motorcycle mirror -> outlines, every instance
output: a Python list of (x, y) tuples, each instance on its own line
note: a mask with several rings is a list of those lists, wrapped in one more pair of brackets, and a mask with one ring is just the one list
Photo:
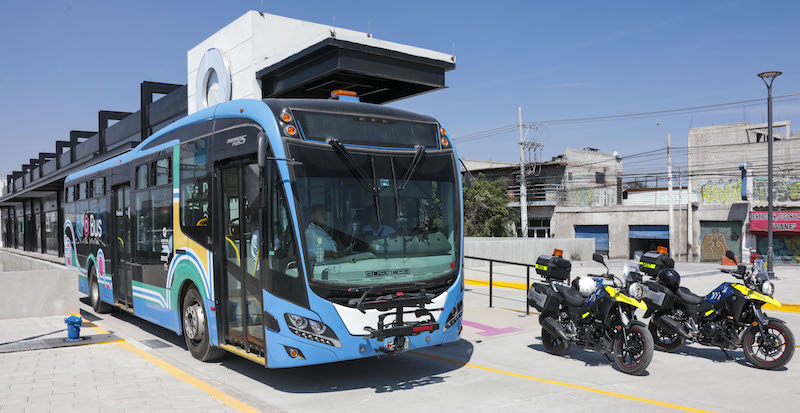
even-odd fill
[(604, 264), (604, 258), (601, 254), (597, 253), (594, 253), (592, 259), (597, 262), (603, 264)]
[(736, 262), (736, 257), (734, 253), (730, 250), (726, 250), (725, 255), (726, 257), (734, 262)]

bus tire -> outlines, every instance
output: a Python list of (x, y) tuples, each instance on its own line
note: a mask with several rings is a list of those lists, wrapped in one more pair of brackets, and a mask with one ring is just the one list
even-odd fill
[(88, 278), (89, 276), (89, 294), (90, 302), (95, 313), (105, 314), (110, 312), (113, 308), (112, 306), (102, 301), (99, 294), (99, 285), (97, 281), (96, 271), (93, 265), (89, 271)]
[(187, 290), (182, 301), (181, 319), (184, 338), (188, 349), (194, 358), (206, 362), (218, 360), (222, 358), (226, 353), (224, 350), (211, 346), (210, 341), (208, 323), (202, 299), (196, 287), (192, 284)]

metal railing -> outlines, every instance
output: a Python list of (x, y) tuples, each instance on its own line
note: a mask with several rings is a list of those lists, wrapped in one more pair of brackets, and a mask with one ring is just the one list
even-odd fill
[[(533, 264), (527, 264), (487, 258), (470, 256), (464, 256), (465, 259), (470, 259), (474, 260), (487, 261), (489, 262), (489, 307), (493, 308), (493, 289), (494, 263), (510, 265), (514, 265), (526, 267), (525, 283), (526, 287), (524, 291), (524, 298), (526, 309), (526, 314), (530, 316), (530, 307), (527, 301), (527, 290), (531, 283), (530, 278), (531, 272), (531, 268), (536, 266)], [(505, 273), (498, 273), (506, 276), (516, 278), (523, 278), (523, 276)], [(465, 268), (465, 270), (484, 271), (485, 273), (485, 270), (474, 268)]]

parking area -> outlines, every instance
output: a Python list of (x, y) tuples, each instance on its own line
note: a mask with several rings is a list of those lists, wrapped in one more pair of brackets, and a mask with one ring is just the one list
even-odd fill
[[(468, 283), (462, 341), (428, 349), (413, 350), (398, 356), (284, 370), (267, 370), (247, 360), (232, 355), (217, 363), (202, 363), (193, 359), (176, 334), (124, 313), (97, 315), (83, 302), (80, 313), (88, 323), (83, 330), (84, 335), (111, 332), (125, 341), (76, 347), (0, 354), (0, 412), (13, 411), (288, 411), (336, 411), (373, 409), (384, 411), (518, 411), (523, 410), (586, 411), (751, 411), (766, 408), (790, 411), (800, 402), (795, 386), (800, 380), (800, 360), (794, 359), (781, 371), (762, 371), (748, 366), (741, 351), (723, 351), (693, 344), (674, 354), (656, 353), (646, 375), (635, 377), (622, 373), (602, 354), (573, 348), (563, 358), (545, 353), (536, 314), (526, 315), (522, 290), (494, 287), (494, 308), (488, 308), (488, 287)], [(66, 335), (63, 317), (0, 320), (0, 344)], [(685, 271), (685, 285), (703, 294), (727, 278), (712, 273), (717, 267), (704, 264), (694, 264)], [(789, 301), (791, 287), (796, 270), (792, 269), (777, 282), (777, 298)], [(800, 313), (770, 311), (771, 315), (784, 319), (800, 337)], [(576, 266), (573, 273), (597, 270), (591, 263)], [(472, 279), (479, 279), (479, 270), (467, 274)]]

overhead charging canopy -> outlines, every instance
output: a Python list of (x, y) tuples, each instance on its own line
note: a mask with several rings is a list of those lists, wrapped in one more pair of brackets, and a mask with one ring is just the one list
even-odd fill
[(401, 52), (342, 40), (334, 38), (328, 38), (257, 72), (256, 77), (260, 80), (263, 98), (329, 98), (332, 91), (342, 89), (356, 92), (362, 102), (381, 104), (445, 87), (445, 72), (454, 69), (455, 63), (431, 59)]

